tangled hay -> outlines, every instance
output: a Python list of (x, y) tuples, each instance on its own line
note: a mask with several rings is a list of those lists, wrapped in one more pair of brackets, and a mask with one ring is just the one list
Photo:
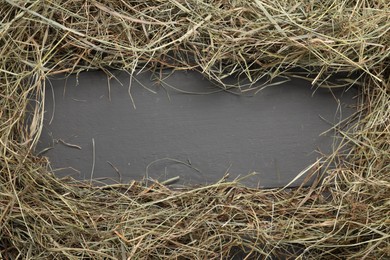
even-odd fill
[[(390, 28), (390, 4), (387, 0), (367, 1), (330, 0), (324, 1), (301, 0), (273, 1), (264, 0), (242, 1), (171, 0), (167, 1), (79, 0), (28, 1), (2, 0), (0, 6), (0, 258), (5, 259), (114, 259), (171, 258), (203, 259), (236, 257), (271, 258), (289, 257), (323, 259), (369, 259), (390, 258), (390, 82), (389, 78)], [(294, 76), (291, 71), (298, 67), (313, 76), (313, 84), (334, 87), (326, 79), (337, 72), (358, 73), (358, 80), (346, 79), (338, 85), (358, 83), (360, 88), (358, 113), (335, 128), (343, 139), (333, 154), (324, 158), (323, 177), (311, 186), (292, 189), (250, 189), (233, 182), (221, 182), (203, 187), (174, 190), (158, 183), (146, 187), (137, 182), (127, 184), (96, 187), (70, 179), (59, 179), (52, 175), (47, 158), (35, 156), (33, 152), (42, 128), (45, 80), (48, 76), (61, 73), (76, 73), (83, 70), (112, 68), (126, 70), (132, 73), (139, 68), (156, 70), (165, 67), (196, 70), (225, 87), (234, 87), (240, 91), (256, 90), (255, 83), (262, 79), (271, 80), (279, 75)], [(224, 85), (223, 78), (234, 74), (249, 78), (253, 84), (244, 87)], [(26, 127), (27, 107), (32, 96), (37, 104), (32, 118)], [(330, 162), (336, 167), (326, 167)]]

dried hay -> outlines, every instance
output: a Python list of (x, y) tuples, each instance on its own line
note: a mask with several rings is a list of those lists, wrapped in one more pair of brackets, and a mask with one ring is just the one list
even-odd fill
[[(301, 0), (275, 1), (262, 0), (248, 1), (207, 1), (203, 0), (135, 1), (112, 0), (32, 1), (5, 0), (0, 3), (0, 233), (0, 258), (5, 259), (110, 259), (173, 258), (206, 259), (231, 257), (241, 249), (241, 256), (264, 258), (287, 256), (297, 258), (332, 259), (369, 259), (390, 258), (390, 83), (389, 79), (390, 27), (390, 4), (387, 0), (369, 1), (323, 1)], [(250, 79), (253, 83), (265, 78), (270, 80), (278, 75), (293, 76), (291, 69), (300, 68), (313, 76), (313, 84), (332, 87), (325, 79), (337, 72), (359, 73), (359, 80), (346, 79), (341, 84), (361, 84), (358, 114), (334, 128), (342, 135), (342, 142), (321, 166), (325, 171), (324, 178), (308, 188), (259, 190), (246, 188), (236, 183), (221, 182), (203, 187), (174, 190), (158, 183), (146, 188), (139, 183), (96, 187), (70, 179), (58, 179), (51, 175), (47, 158), (34, 156), (32, 152), (42, 129), (45, 77), (60, 73), (76, 73), (82, 70), (116, 68), (134, 73), (136, 68), (156, 70), (163, 67), (198, 70), (224, 87), (235, 87), (240, 91), (257, 90), (255, 84), (244, 87), (222, 85), (224, 77), (237, 73)], [(25, 126), (27, 105), (33, 96), (38, 104), (30, 124)], [(329, 162), (336, 163), (335, 169), (325, 167)]]

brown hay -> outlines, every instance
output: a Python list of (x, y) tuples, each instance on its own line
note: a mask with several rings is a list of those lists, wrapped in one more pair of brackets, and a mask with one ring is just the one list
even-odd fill
[[(277, 1), (207, 1), (203, 0), (137, 1), (108, 0), (104, 1), (26, 1), (4, 0), (0, 4), (0, 257), (4, 259), (80, 259), (186, 258), (195, 259), (228, 258), (240, 249), (249, 257), (281, 257), (284, 253), (291, 257), (322, 259), (369, 259), (390, 258), (390, 91), (389, 68), (390, 38), (390, 5), (387, 0), (371, 1), (309, 1), (299, 0)], [(338, 167), (326, 170), (323, 180), (309, 188), (260, 190), (245, 188), (236, 183), (221, 182), (204, 187), (173, 190), (159, 184), (145, 187), (136, 182), (124, 185), (96, 187), (69, 179), (58, 179), (50, 173), (47, 159), (32, 154), (42, 128), (45, 78), (58, 73), (75, 73), (82, 70), (116, 68), (134, 72), (136, 68), (158, 69), (164, 67), (197, 70), (226, 87), (234, 87), (240, 91), (256, 90), (254, 83), (262, 79), (270, 80), (278, 75), (293, 76), (291, 69), (300, 68), (315, 76), (312, 83), (331, 87), (326, 79), (335, 72), (357, 72), (360, 76), (361, 92), (358, 113), (348, 121), (346, 127), (335, 126), (344, 140), (327, 159)], [(239, 88), (223, 84), (224, 77), (237, 73), (249, 78), (254, 84)], [(26, 127), (27, 107), (32, 96), (37, 105), (33, 116)], [(346, 79), (343, 84), (352, 84), (353, 80)]]

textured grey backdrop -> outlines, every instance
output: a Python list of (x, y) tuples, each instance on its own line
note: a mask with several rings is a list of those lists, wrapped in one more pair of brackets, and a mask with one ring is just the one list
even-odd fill
[[(221, 91), (197, 72), (176, 72), (166, 78), (162, 84), (152, 78), (151, 72), (144, 72), (132, 79), (131, 88), (132, 101), (129, 94), (130, 75), (124, 72), (114, 71), (115, 77), (108, 82), (107, 76), (101, 71), (81, 73), (77, 79), (74, 75), (65, 80), (60, 78), (52, 79), (47, 84), (45, 106), (46, 110), (44, 126), (37, 152), (49, 147), (55, 147), (43, 154), (49, 157), (53, 168), (59, 176), (72, 175), (77, 178), (91, 178), (92, 169), (94, 178), (109, 177), (108, 184), (119, 180), (119, 172), (123, 181), (139, 180), (146, 176), (161, 181), (180, 175), (180, 184), (203, 184), (218, 181), (228, 170), (231, 179), (254, 172), (259, 174), (243, 181), (245, 185), (267, 187), (283, 186), (288, 183), (304, 168), (315, 161), (319, 156), (315, 149), (325, 153), (331, 152), (333, 131), (323, 137), (319, 135), (331, 126), (323, 121), (320, 116), (331, 122), (339, 122), (341, 114), (344, 117), (354, 111), (346, 106), (355, 103), (353, 98), (357, 90), (351, 89), (345, 93), (339, 90), (332, 93), (328, 90), (318, 89), (314, 94), (308, 81), (297, 79), (278, 85), (266, 88), (253, 97), (238, 95)], [(65, 144), (79, 145), (80, 150)], [(95, 162), (93, 166), (93, 146), (95, 151)], [(198, 93), (191, 94), (182, 91)]]

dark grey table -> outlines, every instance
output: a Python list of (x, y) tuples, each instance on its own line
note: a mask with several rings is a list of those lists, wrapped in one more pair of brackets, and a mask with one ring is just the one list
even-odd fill
[[(133, 78), (130, 90), (130, 76), (127, 72), (113, 71), (114, 78), (108, 80), (107, 75), (100, 71), (82, 72), (77, 79), (74, 74), (67, 79), (58, 77), (47, 81), (44, 127), (36, 153), (52, 146), (54, 148), (42, 154), (49, 157), (54, 171), (60, 176), (70, 175), (83, 179), (97, 178), (108, 177), (107, 184), (119, 181), (140, 180), (145, 178), (163, 181), (176, 176), (180, 177), (178, 184), (203, 184), (217, 182), (227, 171), (230, 175), (229, 180), (255, 172), (258, 173), (242, 181), (247, 186), (273, 187), (286, 185), (300, 172), (321, 157), (318, 151), (326, 154), (332, 151), (334, 131), (322, 136), (331, 126), (322, 119), (335, 123), (353, 112), (348, 106), (354, 104), (355, 89), (343, 90), (312, 89), (310, 82), (298, 79), (263, 89), (254, 96), (233, 94), (218, 88), (196, 72), (178, 71), (170, 75), (170, 71), (164, 71), (167, 77), (162, 83), (154, 79), (151, 72), (143, 72)], [(302, 181), (303, 176), (294, 185)]]

